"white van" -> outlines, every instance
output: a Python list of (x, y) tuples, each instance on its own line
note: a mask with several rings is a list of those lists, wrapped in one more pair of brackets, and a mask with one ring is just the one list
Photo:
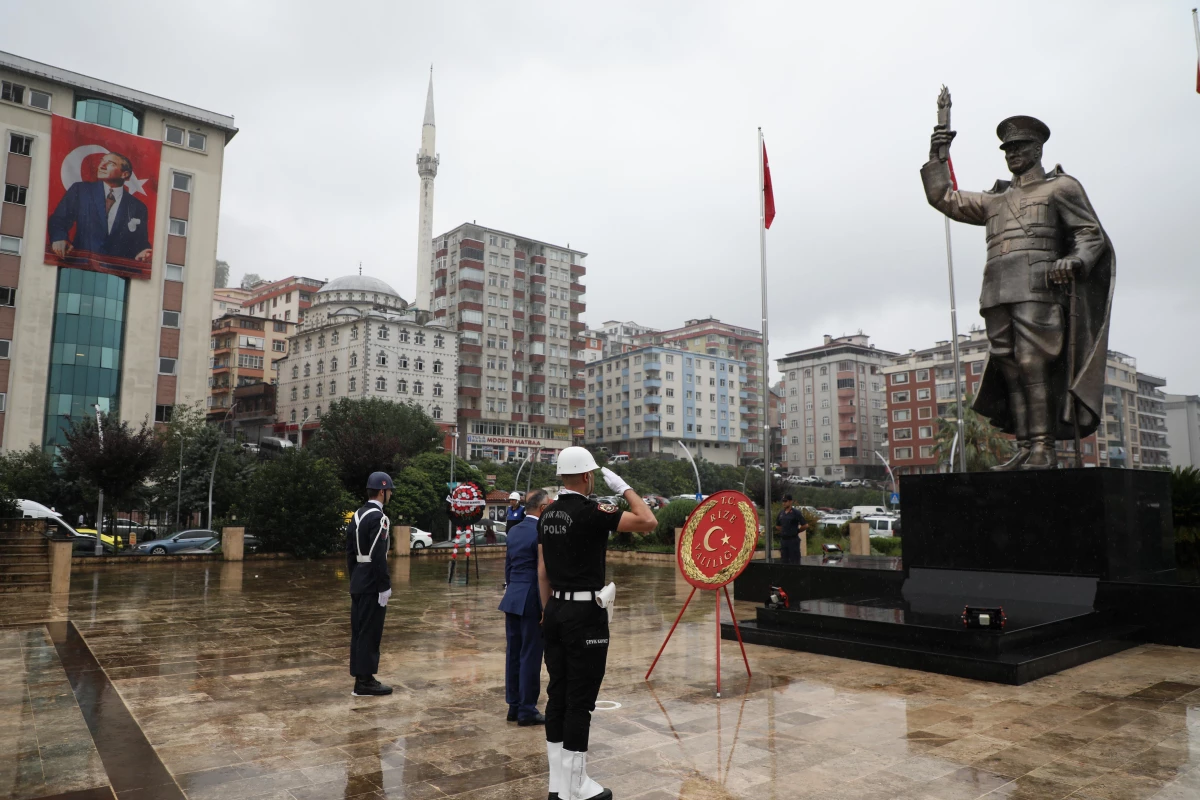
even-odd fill
[(629, 463), (630, 459), (629, 455), (623, 453), (612, 455), (608, 460), (608, 464), (624, 464)]
[(64, 520), (62, 516), (48, 507), (34, 501), (19, 499), (18, 504), (23, 518), (42, 519), (54, 520), (64, 531), (74, 536), (79, 536), (76, 530)]
[(885, 515), (887, 512), (885, 508), (881, 506), (862, 506), (853, 506), (851, 509), (851, 517), (864, 517), (875, 515)]
[(900, 518), (892, 516), (871, 516), (863, 519), (869, 524), (869, 537), (889, 537), (901, 535), (901, 522)]

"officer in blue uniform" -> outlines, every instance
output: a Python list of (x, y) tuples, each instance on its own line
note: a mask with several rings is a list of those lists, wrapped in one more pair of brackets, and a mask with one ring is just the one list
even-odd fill
[(546, 719), (537, 709), (536, 705), (539, 694), (543, 648), (540, 626), (542, 609), (538, 585), (538, 520), (544, 507), (550, 504), (548, 496), (544, 490), (535, 490), (528, 496), (521, 520), (508, 528), (505, 568), (505, 592), (499, 607), (505, 614), (506, 636), (506, 698), (508, 705), (508, 721), (515, 721), (521, 726), (542, 725)]
[(383, 509), (393, 495), (394, 484), (388, 473), (376, 472), (370, 475), (367, 484), (368, 502), (355, 512), (347, 527), (346, 544), (347, 568), (350, 576), (351, 618), (350, 672), (355, 678), (353, 696), (391, 695), (393, 689), (375, 679), (374, 674), (378, 671), (380, 655), (379, 651), (388, 601), (392, 592), (386, 557), (389, 547), (390, 521)]
[(523, 520), (526, 516), (527, 503), (524, 507), (521, 503), (521, 496), (519, 492), (514, 491), (509, 494), (509, 505), (506, 511), (506, 529), (511, 530), (515, 525)]

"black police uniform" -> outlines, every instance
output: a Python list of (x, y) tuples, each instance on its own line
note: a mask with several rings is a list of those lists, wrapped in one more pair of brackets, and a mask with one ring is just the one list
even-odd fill
[[(389, 590), (391, 586), (386, 557), (389, 545), (389, 520), (378, 501), (368, 501), (355, 515), (347, 526), (346, 551), (352, 603), (351, 612), (351, 636), (350, 673), (356, 677), (368, 679), (377, 672), (380, 658), (379, 648), (387, 609), (379, 604), (379, 593)], [(369, 561), (359, 562), (358, 555), (369, 556)]]
[(545, 659), (549, 678), (545, 711), (547, 742), (562, 742), (564, 750), (578, 753), (587, 752), (591, 716), (605, 672), (609, 641), (608, 612), (595, 601), (595, 594), (604, 587), (606, 554), (609, 534), (616, 530), (621, 514), (616, 506), (597, 502), (577, 493), (563, 490), (538, 520), (538, 538), (552, 593), (544, 612), (543, 630)]
[(799, 540), (801, 527), (807, 524), (802, 511), (794, 505), (791, 510), (780, 511), (776, 522), (781, 527), (780, 542), (782, 564), (799, 564), (801, 549)]

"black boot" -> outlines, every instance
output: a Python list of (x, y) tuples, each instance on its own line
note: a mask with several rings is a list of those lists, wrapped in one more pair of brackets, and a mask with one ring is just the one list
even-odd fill
[(1033, 470), (1052, 469), (1057, 467), (1057, 458), (1055, 450), (1055, 439), (1052, 433), (1054, 416), (1051, 408), (1048, 383), (1038, 383), (1029, 385), (1026, 391), (1029, 407), (1029, 421), (1032, 444), (1029, 456), (1021, 466), (1021, 470)]
[(357, 676), (352, 696), (380, 696), (389, 695), (393, 693), (392, 687), (381, 684), (379, 681), (375, 680), (373, 676)]
[(1018, 448), (1016, 454), (1004, 463), (991, 467), (991, 471), (1012, 471), (1020, 469), (1028, 458), (1031, 450), (1031, 444), (1029, 431), (1028, 410), (1025, 395), (1022, 391), (1014, 391), (1010, 391), (1008, 397), (1014, 433), (1018, 441)]

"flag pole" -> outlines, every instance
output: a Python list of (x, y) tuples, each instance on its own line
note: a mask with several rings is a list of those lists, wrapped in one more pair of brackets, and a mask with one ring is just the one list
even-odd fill
[(1197, 82), (1196, 87), (1197, 93), (1200, 93), (1200, 17), (1196, 8), (1192, 9), (1193, 20), (1197, 49)]
[(768, 353), (768, 309), (767, 300), (768, 294), (765, 249), (765, 231), (766, 227), (764, 160), (765, 146), (761, 127), (759, 127), (757, 156), (759, 169), (760, 227), (759, 235), (760, 243), (761, 321), (763, 359), (762, 380), (764, 391), (762, 418), (764, 456), (763, 460), (764, 486), (764, 504), (766, 560), (770, 564), (773, 560), (773, 520), (771, 516), (771, 464), (769, 415), (766, 410), (770, 400), (770, 365)]
[(952, 252), (950, 220), (948, 216), (943, 215), (944, 222), (948, 271), (952, 333), (952, 357), (954, 365), (955, 394), (957, 406), (957, 432), (960, 443), (959, 452), (959, 472), (967, 473), (964, 425), (965, 409), (961, 370), (957, 322), (956, 301)]

